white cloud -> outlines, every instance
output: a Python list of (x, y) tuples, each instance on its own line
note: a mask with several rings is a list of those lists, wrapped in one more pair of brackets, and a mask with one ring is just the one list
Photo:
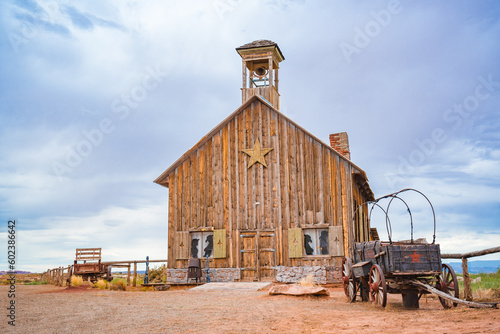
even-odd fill
[[(277, 41), (286, 58), (280, 68), (280, 89), (283, 111), (312, 133), (327, 142), (329, 132), (349, 131), (353, 160), (367, 172), (377, 197), (405, 187), (418, 188), (432, 200), (438, 216), (438, 237), (446, 248), (452, 248), (454, 235), (445, 233), (468, 234), (470, 247), (492, 242), (490, 237), (497, 229), (492, 220), (498, 215), (500, 153), (497, 104), (499, 87), (457, 128), (443, 120), (444, 112), (474, 93), (480, 75), (500, 81), (498, 66), (499, 5), (474, 2), (457, 8), (443, 2), (425, 6), (417, 2), (401, 1), (402, 10), (348, 63), (339, 48), (340, 42), (354, 42), (356, 27), (363, 29), (374, 19), (373, 13), (387, 9), (388, 1), (372, 1), (364, 4), (324, 1), (147, 1), (56, 2), (41, 1), (8, 3), (0, 18), (6, 37), (1, 43), (3, 88), (0, 94), (0, 155), (0, 199), (5, 205), (1, 216), (18, 217), (26, 228), (20, 237), (29, 242), (21, 252), (21, 261), (33, 267), (58, 266), (72, 260), (75, 244), (85, 246), (94, 240), (106, 245), (102, 255), (120, 259), (165, 256), (167, 191), (151, 181), (217, 124), (240, 105), (241, 61), (234, 48), (259, 38)], [(116, 128), (60, 182), (53, 172), (53, 161), (64, 162), (68, 147), (74, 148), (85, 138), (81, 131), (94, 129), (106, 116), (111, 118)], [(110, 111), (112, 102), (141, 84), (147, 66), (159, 66), (170, 73), (124, 121)], [(410, 173), (400, 173), (401, 157), (405, 159), (437, 128), (444, 128), (447, 138)], [(416, 197), (408, 200), (416, 221), (416, 233), (431, 234), (428, 205)], [(408, 217), (394, 206), (394, 230), (404, 238), (409, 234)], [(391, 187), (385, 175), (398, 176), (398, 183)], [(13, 45), (8, 39), (14, 35), (23, 38)], [(478, 225), (477, 233), (466, 233)], [(142, 225), (134, 234), (134, 224)]]
[(50, 268), (73, 264), (75, 248), (89, 248), (98, 247), (102, 248), (103, 261), (124, 260), (144, 260), (148, 255), (152, 259), (166, 259), (167, 223), (167, 204), (151, 204), (133, 208), (110, 207), (103, 210), (94, 215), (74, 217), (44, 217), (41, 222), (43, 229), (23, 229), (23, 221), (19, 220), (17, 224), (17, 246), (21, 258), (18, 262), (18, 270), (43, 271)]

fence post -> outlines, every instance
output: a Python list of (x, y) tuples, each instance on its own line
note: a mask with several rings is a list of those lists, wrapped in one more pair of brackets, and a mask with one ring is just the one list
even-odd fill
[(130, 284), (131, 282), (130, 278), (131, 272), (131, 263), (128, 263), (127, 280), (127, 286), (128, 286), (132, 285)]
[(133, 287), (136, 287), (137, 281), (137, 262), (134, 262), (134, 274), (133, 283)]
[(464, 299), (468, 301), (472, 301), (473, 299), (471, 288), (471, 282), (468, 270), (468, 264), (467, 259), (466, 257), (462, 257), (462, 267), (464, 282)]

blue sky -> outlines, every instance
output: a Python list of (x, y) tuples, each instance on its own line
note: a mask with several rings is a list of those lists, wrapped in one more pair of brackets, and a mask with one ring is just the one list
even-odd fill
[[(281, 111), (326, 143), (330, 133), (345, 131), (349, 134), (352, 160), (366, 171), (376, 197), (405, 188), (416, 188), (427, 195), (435, 207), (437, 222), (437, 240), (443, 252), (464, 252), (499, 246), (500, 186), (500, 43), (500, 5), (493, 1), (289, 1), (285, 0), (95, 1), (89, 2), (28, 0), (3, 2), (0, 6), (0, 83), (0, 211), (2, 244), (6, 244), (7, 219), (15, 218), (18, 223), (18, 269), (36, 271), (73, 263), (75, 247), (102, 247), (105, 260), (128, 260), (166, 257), (168, 190), (152, 182), (174, 161), (241, 104), (241, 60), (234, 48), (257, 39), (269, 39), (278, 43), (286, 59), (280, 66)], [(432, 222), (428, 205), (419, 197), (408, 195), (414, 219), (416, 237), (432, 238)], [(409, 239), (409, 220), (395, 203), (392, 209), (393, 239)], [(379, 234), (386, 240), (385, 222), (375, 216), (372, 225), (379, 228)], [(498, 253), (481, 259), (500, 259)]]

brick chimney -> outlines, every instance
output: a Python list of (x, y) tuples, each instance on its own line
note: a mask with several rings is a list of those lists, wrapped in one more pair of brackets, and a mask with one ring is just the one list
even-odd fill
[(345, 157), (350, 160), (350, 152), (349, 145), (348, 136), (346, 132), (340, 132), (342, 133), (330, 134), (330, 137), (329, 135), (330, 143), (331, 147)]

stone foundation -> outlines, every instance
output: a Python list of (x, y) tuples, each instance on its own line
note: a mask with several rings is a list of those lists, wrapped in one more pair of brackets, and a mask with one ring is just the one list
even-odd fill
[[(240, 280), (240, 269), (236, 268), (210, 268), (210, 282), (232, 282)], [(188, 281), (187, 277), (188, 269), (173, 269), (169, 268), (171, 269), (167, 269), (166, 280), (167, 278), (167, 283), (187, 283)], [(202, 282), (206, 282), (206, 271), (202, 268), (202, 277), (197, 281)], [(195, 279), (190, 279), (189, 282), (195, 282)]]
[[(298, 283), (301, 279), (305, 278), (309, 275), (311, 275), (315, 284), (341, 283), (341, 267), (325, 266), (307, 266), (295, 267), (277, 266), (276, 271), (275, 282), (292, 283)], [(234, 282), (240, 280), (240, 269), (236, 268), (210, 268), (210, 282)], [(173, 269), (167, 269), (167, 283), (188, 283), (187, 277), (188, 269)], [(206, 271), (202, 268), (202, 276), (199, 282), (206, 282)], [(192, 279), (188, 282), (195, 282)]]
[(341, 276), (341, 272), (340, 268), (335, 267), (331, 266), (308, 266), (294, 267), (278, 266), (276, 273), (276, 282), (293, 283), (298, 283), (301, 279), (305, 278), (310, 275), (311, 275), (313, 279), (313, 283), (318, 284), (338, 283), (342, 282)]

